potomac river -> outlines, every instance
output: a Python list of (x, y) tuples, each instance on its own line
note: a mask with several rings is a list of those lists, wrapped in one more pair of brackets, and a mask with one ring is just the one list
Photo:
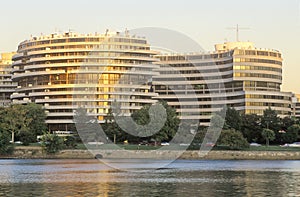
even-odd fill
[[(101, 162), (95, 159), (26, 159), (22, 160), (14, 159), (0, 159), (0, 196), (116, 196), (191, 196), (300, 196), (300, 161), (280, 160), (177, 160), (161, 168), (156, 168), (157, 164), (170, 161), (158, 160), (125, 160), (113, 160)], [(112, 164), (119, 167), (118, 169), (111, 167), (105, 163)]]

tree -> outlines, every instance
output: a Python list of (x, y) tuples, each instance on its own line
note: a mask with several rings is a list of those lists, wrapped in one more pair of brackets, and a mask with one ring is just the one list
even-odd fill
[[(177, 118), (176, 110), (171, 107), (164, 101), (160, 101), (160, 104), (165, 108), (166, 112), (166, 121), (160, 131), (156, 133), (152, 136), (147, 137), (148, 140), (153, 139), (157, 141), (169, 141), (173, 138), (176, 133), (177, 132), (180, 121), (178, 117)], [(137, 111), (132, 114), (132, 117), (135, 122), (140, 125), (147, 125), (150, 121), (149, 111), (151, 106), (149, 105), (144, 106), (144, 107)], [(161, 114), (153, 114), (158, 118), (159, 118)], [(153, 125), (154, 128), (158, 125)]]
[(4, 131), (5, 132), (1, 131), (3, 132), (0, 132), (0, 153), (1, 155), (10, 153), (13, 149), (12, 145), (11, 147), (9, 140), (10, 142), (10, 137), (9, 133)]
[(285, 131), (287, 131), (288, 128), (293, 125), (296, 124), (296, 119), (286, 116), (287, 117), (282, 118), (280, 122), (281, 129)]
[(241, 116), (242, 122), (241, 131), (243, 135), (247, 140), (249, 143), (252, 142), (259, 142), (259, 143), (263, 142), (263, 140), (261, 134), (262, 127), (261, 126), (261, 116), (260, 116), (256, 114), (245, 114)]
[(12, 105), (9, 107), (0, 109), (0, 128), (4, 131), (11, 133), (11, 141), (14, 142), (16, 138), (22, 141), (25, 146), (32, 142), (36, 142), (36, 137), (41, 134), (46, 130), (46, 126), (45, 121), (46, 116), (43, 108), (39, 105), (31, 103), (26, 105)]
[(284, 143), (290, 143), (294, 142), (298, 140), (298, 138), (300, 130), (300, 126), (295, 124), (289, 127), (288, 128), (286, 132), (285, 133), (284, 132), (282, 136)]
[(249, 144), (247, 141), (243, 136), (242, 133), (233, 129), (228, 129), (230, 130), (224, 130), (222, 131), (220, 136), (217, 142), (218, 145), (223, 145), (227, 146), (231, 149), (235, 150), (239, 150), (250, 147), (249, 146)]
[(101, 132), (101, 129), (98, 122), (97, 117), (88, 115), (86, 109), (82, 108), (78, 108), (75, 113), (74, 120), (75, 118), (75, 123), (77, 130), (78, 133), (83, 143), (93, 142), (97, 141), (98, 142), (106, 142), (106, 136), (103, 135), (105, 134)]
[(266, 140), (266, 146), (269, 146), (269, 142), (274, 140), (275, 138), (275, 134), (273, 130), (269, 129), (263, 129), (262, 133), (262, 137)]
[(37, 135), (36, 135), (32, 132), (29, 130), (21, 130), (23, 131), (19, 131), (17, 135), (18, 139), (21, 141), (24, 146), (28, 146), (30, 143), (35, 142), (36, 142), (37, 138)]
[(24, 105), (26, 112), (26, 118), (29, 125), (27, 125), (31, 133), (33, 133), (35, 136), (43, 134), (47, 129), (47, 126), (45, 122), (46, 118), (46, 114), (44, 108), (40, 105), (34, 103), (30, 103), (26, 105)]
[(225, 122), (224, 118), (217, 114), (216, 114), (214, 115), (213, 115), (210, 121), (210, 126), (213, 128), (219, 128), (217, 129), (223, 128)]
[(76, 143), (76, 138), (73, 136), (68, 136), (64, 139), (64, 143), (67, 149), (68, 148), (72, 148), (72, 149), (76, 148), (77, 144)]
[(112, 107), (111, 109), (110, 107), (107, 116), (105, 117), (105, 121), (102, 127), (107, 136), (115, 143), (117, 142), (124, 141), (124, 136), (122, 130), (115, 121), (114, 118)]
[(162, 129), (155, 135), (158, 140), (160, 141), (164, 140), (169, 141), (174, 137), (178, 129), (180, 121), (178, 117), (175, 109), (168, 105), (166, 101), (160, 101), (160, 102), (166, 110), (167, 118), (167, 119)]
[(192, 144), (193, 145), (197, 147), (198, 145), (202, 144), (204, 139), (207, 132), (207, 127), (203, 126), (199, 126), (193, 139)]
[(43, 135), (42, 140), (42, 146), (45, 151), (49, 154), (54, 154), (58, 152), (64, 148), (64, 144), (63, 139), (58, 136), (55, 134), (54, 134), (47, 133)]
[(1, 126), (2, 130), (7, 132), (11, 133), (11, 141), (14, 142), (15, 140), (15, 134), (18, 134), (20, 130), (26, 130), (26, 126), (25, 119), (26, 112), (22, 106), (23, 105), (10, 105), (12, 106), (2, 109), (1, 114), (2, 119), (1, 120)]
[(241, 116), (239, 112), (233, 108), (227, 108), (225, 119), (224, 129), (231, 129), (240, 130), (241, 128), (242, 121)]
[(214, 115), (213, 115), (210, 121), (210, 126), (207, 130), (206, 137), (204, 139), (203, 143), (208, 143), (212, 142), (215, 143), (219, 137), (220, 134), (224, 125), (225, 120), (220, 115), (216, 114)]
[(270, 129), (274, 131), (279, 131), (280, 129), (280, 119), (277, 114), (277, 112), (269, 107), (263, 111), (263, 115), (261, 121), (262, 127), (265, 128)]

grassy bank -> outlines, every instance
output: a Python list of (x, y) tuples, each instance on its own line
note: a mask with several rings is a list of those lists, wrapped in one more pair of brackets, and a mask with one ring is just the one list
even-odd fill
[[(170, 159), (172, 160), (177, 158), (181, 159), (198, 160), (300, 160), (300, 152), (298, 149), (297, 151), (293, 150), (291, 151), (287, 150), (279, 151), (278, 148), (275, 152), (270, 150), (264, 151), (261, 149), (258, 151), (250, 151), (242, 150), (244, 151), (221, 150), (214, 150), (207, 152), (196, 150), (181, 151), (175, 150), (162, 150), (154, 151), (148, 150), (130, 150), (126, 149), (122, 150), (103, 149), (85, 150), (81, 149), (63, 150), (56, 154), (47, 154), (43, 152), (41, 147), (28, 147), (20, 146), (15, 148), (14, 154), (7, 156), (0, 156), (0, 158), (32, 159), (94, 159), (96, 155), (101, 155), (101, 158), (108, 159), (152, 159)], [(131, 149), (134, 147), (130, 146)]]
[[(185, 159), (232, 160), (300, 160), (300, 148), (273, 146), (250, 147), (250, 148), (238, 151), (234, 150), (229, 150), (225, 147), (215, 147), (205, 155), (203, 151), (196, 150), (178, 151), (178, 149), (168, 150), (150, 151), (161, 148), (161, 146), (154, 146), (123, 144), (118, 145), (118, 151), (114, 145), (92, 145), (88, 151), (83, 144), (78, 144), (75, 149), (65, 149), (56, 154), (47, 154), (44, 152), (39, 144), (33, 144), (30, 146), (16, 146), (13, 154), (6, 156), (0, 156), (0, 158), (11, 158), (34, 159), (43, 159), (47, 158), (58, 159), (94, 159), (96, 154), (100, 154), (104, 158), (108, 159), (129, 158), (143, 158), (172, 159), (176, 158)], [(92, 154), (90, 150), (94, 151)]]
[[(92, 146), (89, 146), (89, 148), (98, 148), (110, 150), (111, 149), (116, 149), (115, 146), (118, 146), (118, 149), (131, 150), (155, 150), (161, 148), (162, 146), (141, 145), (129, 144), (119, 144), (115, 145), (107, 144), (96, 146), (97, 145)], [(300, 151), (300, 147), (282, 147), (278, 145), (273, 145), (267, 146), (264, 145), (256, 147), (251, 147), (244, 149), (240, 150), (243, 151)], [(200, 150), (200, 146), (184, 147), (177, 145), (179, 150), (187, 148), (187, 150)], [(224, 146), (216, 146), (211, 149), (216, 151), (219, 150), (219, 151), (226, 150), (230, 150), (228, 147)], [(77, 144), (76, 149), (82, 150), (86, 150), (87, 149), (85, 145), (83, 144)], [(176, 145), (172, 146), (176, 149)]]
[[(104, 144), (102, 145), (88, 145), (89, 150), (90, 149), (94, 149), (113, 150), (119, 149), (128, 150), (156, 150), (164, 146), (143, 145), (131, 144)], [(240, 150), (241, 151), (292, 151), (292, 152), (296, 151), (300, 151), (300, 147), (282, 147), (278, 145), (273, 145), (267, 146), (264, 145), (260, 146), (251, 146), (248, 148)], [(177, 145), (172, 145), (172, 149), (176, 149), (177, 146), (179, 151), (180, 150), (185, 149), (190, 150), (200, 150), (200, 146), (195, 146), (185, 147)], [(42, 147), (39, 143), (33, 143), (28, 146), (16, 145), (16, 147), (23, 148), (29, 147), (36, 148)], [(211, 149), (214, 151), (230, 150), (228, 147), (224, 146), (216, 146)], [(87, 148), (84, 144), (78, 143), (74, 149), (79, 150), (87, 150)]]

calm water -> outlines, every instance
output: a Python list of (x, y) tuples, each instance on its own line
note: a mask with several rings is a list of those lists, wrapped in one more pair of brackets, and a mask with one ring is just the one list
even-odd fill
[(95, 160), (0, 160), (0, 196), (190, 196), (188, 197), (197, 196), (300, 196), (300, 161), (201, 161), (179, 160), (164, 168), (148, 171), (155, 166), (155, 163), (164, 161), (149, 161), (140, 170), (140, 160), (114, 160), (119, 166), (131, 170), (117, 170)]

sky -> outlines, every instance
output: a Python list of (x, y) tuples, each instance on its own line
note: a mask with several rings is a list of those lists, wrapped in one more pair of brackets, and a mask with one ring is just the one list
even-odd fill
[(105, 0), (50, 0), (46, 1), (38, 0), (12, 0), (6, 1), (2, 0), (0, 4), (1, 32), (0, 30), (0, 52), (6, 52), (15, 51), (19, 43), (24, 40), (29, 39), (31, 35), (36, 36), (43, 34), (49, 34), (57, 31), (66, 32), (70, 30), (80, 33), (93, 33), (95, 32), (104, 33), (107, 28), (113, 31), (121, 31), (146, 27), (151, 27), (166, 28), (183, 34), (197, 42), (202, 48), (208, 51), (214, 51), (214, 44), (226, 41), (235, 41), (236, 34), (234, 30), (229, 30), (228, 27), (235, 27), (237, 23), (241, 27), (250, 28), (246, 30), (240, 30), (239, 36), (241, 41), (249, 41), (254, 42), (256, 47), (263, 48), (267, 48), (279, 50), (282, 54), (284, 59), (283, 70), (283, 83), (282, 87), (283, 91), (291, 91), (300, 94), (300, 0), (253, 0), (249, 1), (233, 0), (146, 0)]

